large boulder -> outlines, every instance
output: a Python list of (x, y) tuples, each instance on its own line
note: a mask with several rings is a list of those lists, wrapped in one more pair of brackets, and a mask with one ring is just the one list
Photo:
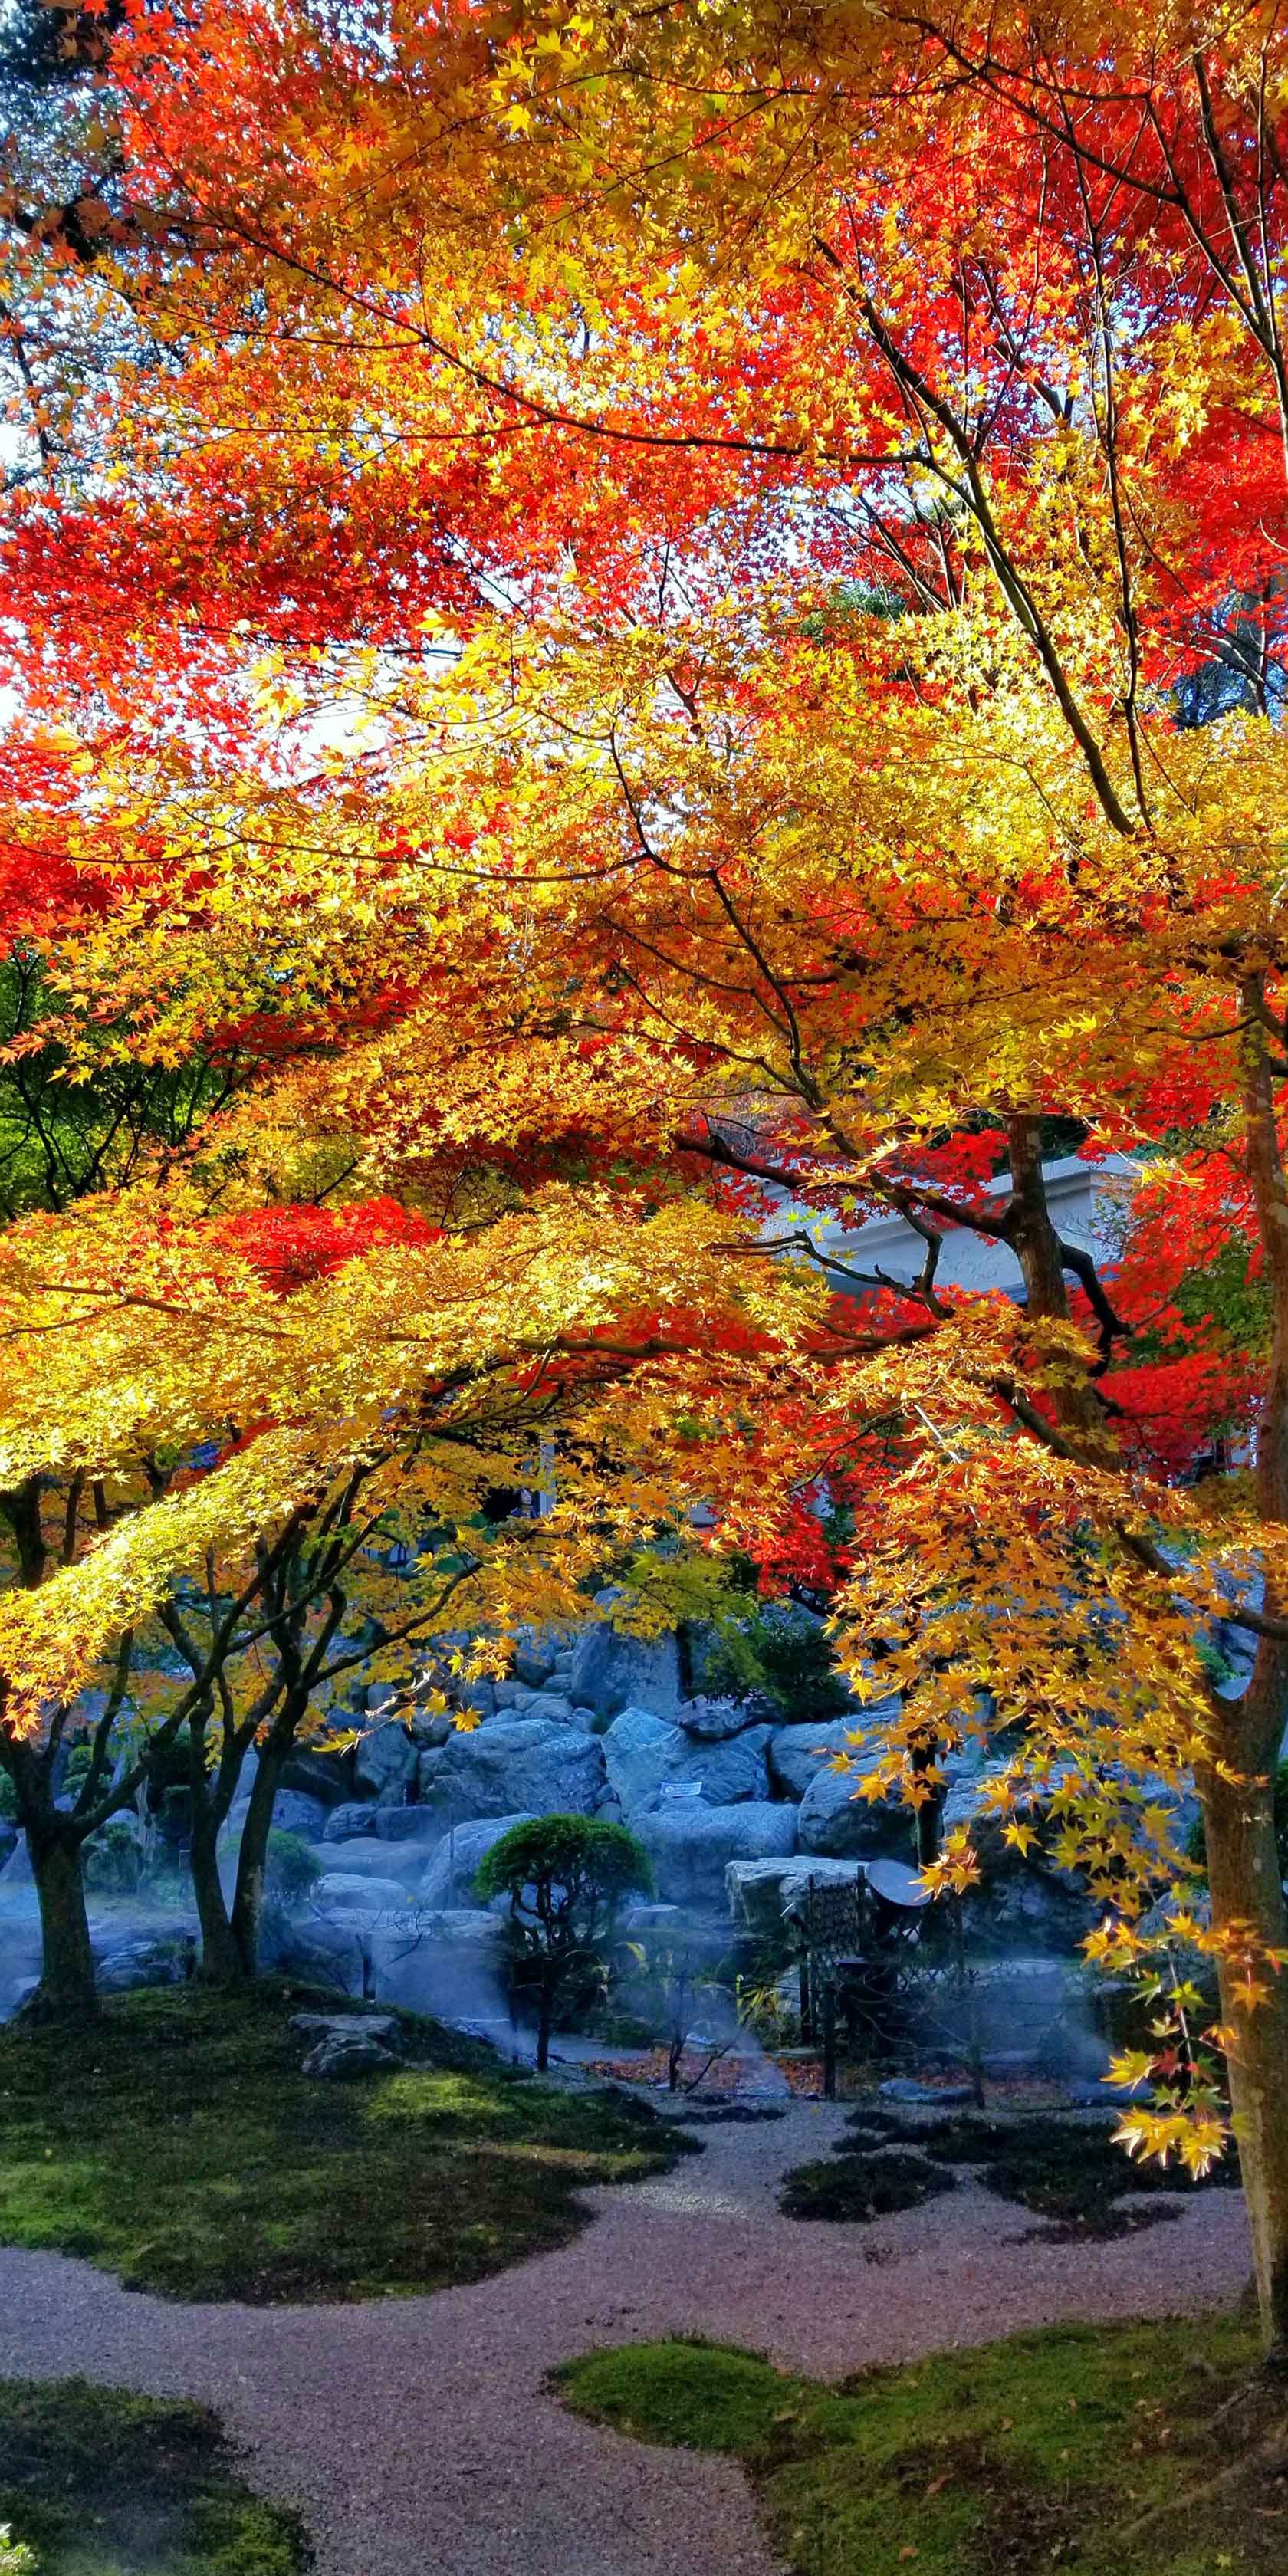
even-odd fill
[(823, 1765), (809, 1784), (798, 1809), (800, 1849), (815, 1856), (858, 1860), (885, 1854), (910, 1855), (912, 1842), (911, 1812), (902, 1801), (888, 1797), (871, 1803), (858, 1793), (863, 1773), (872, 1767), (876, 1758), (857, 1755), (852, 1769), (838, 1773)]
[[(347, 1767), (339, 1756), (302, 1749), (291, 1754), (284, 1763), (280, 1776), (279, 1796), (284, 1791), (297, 1791), (331, 1808), (351, 1794)], [(241, 1785), (244, 1793), (249, 1793), (253, 1774), (245, 1767)]]
[(442, 2019), (496, 2020), (504, 2011), (503, 1982), (510, 1955), (509, 1926), (498, 1913), (465, 1907), (427, 1910), (419, 1906), (407, 1926), (375, 1934), (371, 1945), (377, 1992), (405, 2008)]
[(441, 1833), (458, 1821), (516, 1813), (594, 1813), (608, 1789), (601, 1741), (567, 1725), (551, 1725), (535, 1719), (497, 1719), (469, 1734), (455, 1734), (439, 1752), (422, 1755), (419, 1778), (419, 1811), (435, 1819)]
[(557, 1632), (526, 1629), (520, 1632), (513, 1659), (513, 1675), (518, 1684), (538, 1689), (551, 1673), (564, 1638)]
[(538, 1691), (519, 1686), (516, 1690), (512, 1705), (515, 1717), (521, 1717), (527, 1721), (567, 1726), (573, 1723), (574, 1715), (572, 1704), (567, 1697), (550, 1689)]
[(362, 1793), (383, 1803), (401, 1803), (416, 1772), (418, 1757), (417, 1749), (401, 1720), (375, 1721), (361, 1738), (354, 1752), (353, 1767), (355, 1784)]
[(397, 1880), (405, 1886), (419, 1881), (425, 1866), (424, 1843), (395, 1841), (371, 1835), (340, 1840), (324, 1839), (320, 1854), (327, 1871), (351, 1878)]
[(421, 1880), (416, 1899), (420, 1911), (468, 1906), (473, 1896), (474, 1877), (485, 1853), (513, 1826), (535, 1820), (530, 1815), (513, 1813), (463, 1824), (439, 1841)]
[(614, 1721), (601, 1738), (608, 1783), (628, 1820), (659, 1804), (663, 1790), (671, 1786), (688, 1788), (710, 1806), (729, 1806), (745, 1800), (765, 1800), (768, 1790), (765, 1754), (771, 1731), (767, 1726), (751, 1727), (723, 1741), (700, 1742), (648, 1711), (631, 1706)]
[(632, 1705), (675, 1723), (683, 1701), (678, 1639), (672, 1631), (648, 1640), (619, 1634), (606, 1617), (583, 1632), (573, 1651), (567, 1687), (572, 1704), (589, 1707), (602, 1716), (614, 1717)]
[(367, 1801), (349, 1801), (331, 1809), (321, 1837), (324, 1845), (339, 1841), (348, 1841), (357, 1836), (371, 1836), (375, 1833), (376, 1817), (372, 1807)]
[[(272, 1830), (298, 1834), (309, 1840), (321, 1840), (331, 1808), (319, 1798), (291, 1788), (279, 1788), (275, 1797), (272, 1814)], [(235, 1807), (230, 1813), (229, 1824), (239, 1812)]]
[(853, 1885), (857, 1872), (853, 1862), (797, 1855), (786, 1859), (738, 1860), (727, 1866), (725, 1884), (729, 1916), (734, 1925), (763, 1935), (780, 1933), (784, 1914), (800, 1904), (811, 1879), (818, 1885)]
[(796, 1811), (791, 1805), (752, 1801), (718, 1808), (696, 1801), (663, 1806), (636, 1819), (634, 1829), (650, 1855), (659, 1898), (714, 1915), (724, 1911), (725, 1875), (730, 1862), (790, 1856), (796, 1846)]
[(373, 1811), (375, 1837), (382, 1843), (410, 1843), (420, 1846), (422, 1853), (440, 1837), (442, 1826), (437, 1813), (417, 1803), (412, 1805), (379, 1807)]
[(689, 1735), (703, 1741), (718, 1741), (740, 1733), (757, 1720), (760, 1712), (754, 1702), (724, 1697), (699, 1696), (680, 1704), (676, 1714), (676, 1722)]
[[(1089, 1894), (1085, 1879), (1052, 1863), (1039, 1840), (1023, 1855), (1005, 1841), (1006, 1815), (986, 1805), (986, 1783), (1005, 1766), (992, 1762), (974, 1775), (954, 1780), (944, 1803), (944, 1831), (967, 1825), (982, 1873), (963, 1898), (963, 1923), (971, 1941), (1002, 1951), (1072, 1952), (1097, 1922), (1104, 1907)], [(1041, 1809), (1033, 1809), (1027, 1815), (1042, 1837), (1045, 1820)]]
[(329, 2080), (340, 2080), (368, 2073), (391, 2072), (397, 2067), (398, 2023), (390, 2016), (342, 2016), (331, 2019), (321, 2016), (299, 2016), (292, 2025), (298, 2028), (306, 2021), (315, 2023), (301, 2071), (307, 2076)]
[(865, 1712), (862, 1717), (809, 1724), (792, 1724), (775, 1728), (768, 1755), (771, 1781), (779, 1793), (802, 1801), (825, 1771), (827, 1761), (838, 1753), (859, 1751), (850, 1739), (871, 1727), (876, 1712)]
[(176, 1936), (137, 1940), (109, 1950), (95, 1963), (95, 1980), (100, 1993), (120, 1994), (158, 1986), (176, 1986), (189, 1982), (196, 1970), (196, 1943), (191, 1933)]
[(311, 1904), (317, 1911), (330, 1916), (364, 1915), (406, 1911), (410, 1901), (407, 1887), (400, 1879), (332, 1872), (321, 1877), (311, 1892)]

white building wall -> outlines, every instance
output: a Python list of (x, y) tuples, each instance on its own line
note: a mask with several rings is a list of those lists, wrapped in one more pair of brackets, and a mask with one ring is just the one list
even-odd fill
[[(1049, 1162), (1044, 1169), (1052, 1222), (1063, 1239), (1090, 1252), (1100, 1261), (1112, 1260), (1139, 1167), (1120, 1155), (1094, 1165), (1073, 1156)], [(882, 1216), (848, 1232), (835, 1222), (811, 1217), (807, 1210), (786, 1207), (771, 1229), (775, 1233), (787, 1231), (787, 1220), (810, 1236), (820, 1253), (833, 1256), (849, 1270), (909, 1286), (920, 1274), (925, 1258), (925, 1242), (900, 1215)], [(937, 1289), (999, 1290), (1018, 1298), (1023, 1294), (1019, 1263), (1009, 1246), (963, 1226), (946, 1231), (935, 1276)], [(1002, 1174), (976, 1195), (1004, 1207), (1011, 1193), (1010, 1175)], [(839, 1269), (834, 1275), (837, 1288), (845, 1292), (855, 1286)]]

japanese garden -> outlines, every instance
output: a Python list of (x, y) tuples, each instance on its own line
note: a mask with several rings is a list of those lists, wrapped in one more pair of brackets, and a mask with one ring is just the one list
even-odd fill
[(1288, 20), (1264, 0), (0, 0), (0, 2576), (1039, 2576), (1288, 2576)]

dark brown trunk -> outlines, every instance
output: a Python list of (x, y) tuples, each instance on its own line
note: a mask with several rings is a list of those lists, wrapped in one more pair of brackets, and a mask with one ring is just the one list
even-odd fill
[(189, 1863), (201, 1934), (201, 1961), (199, 1973), (204, 1982), (222, 1987), (244, 1982), (247, 1971), (223, 1891), (218, 1866), (219, 1819), (212, 1807), (209, 1812), (193, 1816)]
[(281, 1740), (271, 1734), (260, 1753), (241, 1840), (231, 1920), (232, 1932), (245, 1975), (252, 1978), (257, 1972), (260, 1927), (264, 1901), (268, 1840), (271, 1829), (273, 1806), (290, 1739)]
[(99, 2012), (79, 1846), (75, 1839), (54, 1830), (28, 1829), (28, 1846), (39, 1905), (42, 1936), (41, 1980), (28, 2008), (33, 2018), (93, 2020)]
[[(1233, 1962), (1219, 1961), (1222, 2019), (1231, 2032), (1228, 2073), (1252, 2239), (1258, 2301), (1266, 2353), (1276, 2366), (1288, 2370), (1288, 1977), (1265, 1976), (1269, 1999), (1249, 2008), (1236, 1993), (1239, 1971)], [(1288, 1929), (1274, 1828), (1273, 1769), (1282, 1722), (1285, 1649), (1264, 1646), (1265, 1675), (1255, 1671), (1246, 1701), (1234, 1704), (1224, 1743), (1215, 1747), (1242, 1776), (1242, 1786), (1206, 1774), (1201, 1782), (1213, 1924), (1221, 1929), (1243, 1922), (1254, 1928), (1256, 1943), (1288, 1948)], [(1257, 1729), (1257, 1700), (1269, 1701), (1269, 1722)]]
[[(1288, 1929), (1273, 1822), (1273, 1783), (1288, 1696), (1288, 1643), (1262, 1638), (1247, 1691), (1239, 1702), (1214, 1701), (1212, 1751), (1238, 1775), (1233, 1783), (1207, 1773), (1201, 1780), (1214, 1930), (1231, 1932), (1246, 1924), (1255, 1949), (1288, 1947)], [(1250, 2008), (1239, 2001), (1235, 1963), (1221, 1960), (1222, 2017), (1230, 2028), (1229, 2074), (1253, 2244), (1257, 2292), (1267, 2356), (1288, 2369), (1288, 1978), (1258, 1973), (1269, 1999)], [(1288, 1189), (1279, 1148), (1271, 1073), (1261, 1015), (1265, 1009), (1262, 979), (1253, 977), (1243, 987), (1242, 1085), (1248, 1165), (1275, 1314), (1271, 1358), (1257, 1431), (1255, 1480), (1258, 1510), (1265, 1523), (1288, 1525)], [(1273, 1617), (1284, 1618), (1288, 1603), (1267, 1583), (1263, 1608)]]
[(539, 1988), (536, 2070), (543, 2072), (547, 2070), (555, 1999), (559, 1974), (547, 1964), (542, 1969)]

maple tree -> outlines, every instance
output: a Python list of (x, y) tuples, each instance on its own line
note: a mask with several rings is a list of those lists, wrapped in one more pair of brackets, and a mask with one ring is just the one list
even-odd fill
[[(4, 542), (22, 697), (7, 864), (33, 894), (63, 1063), (120, 1062), (168, 1066), (253, 1037), (253, 1075), (184, 1157), (208, 1210), (363, 1192), (492, 1240), (527, 1191), (561, 1189), (564, 1228), (590, 1261), (647, 1211), (626, 1311), (638, 1328), (658, 1224), (698, 1227), (694, 1280), (674, 1286), (652, 1429), (673, 1479), (655, 1519), (715, 1500), (714, 1551), (745, 1546), (773, 1581), (830, 1580), (843, 1662), (904, 1708), (870, 1784), (933, 1800), (946, 1754), (978, 1732), (1005, 1756), (986, 1793), (1019, 1850), (1037, 1831), (1106, 1898), (1105, 1957), (1150, 1964), (1139, 1917), (1162, 1885), (1185, 1883), (1167, 1799), (1193, 1771), (1204, 1800), (1213, 1915), (1173, 1914), (1171, 1932), (1214, 1959), (1268, 2340), (1288, 2336), (1288, 1949), (1269, 1793), (1288, 1684), (1288, 1317), (1281, 1087), (1288, 1075), (1278, 850), (1283, 814), (1285, 40), (1266, 8), (1035, 9), (893, 3), (876, 10), (404, 10), (391, 27), (219, 0), (194, 29), (127, 7), (95, 89), (101, 179), (36, 207), (23, 169), (10, 182), (16, 426), (37, 462), (12, 493)], [(1169, 2023), (1130, 2142), (1201, 2163), (1224, 2128), (1185, 1977), (1167, 1969)], [(1096, 1163), (1125, 1151), (1145, 1168), (1119, 1259), (1058, 1237), (1042, 1168), (1051, 1119)], [(845, 1236), (876, 1211), (903, 1213), (926, 1245), (920, 1280), (900, 1288), (847, 1260)], [(704, 1333), (752, 1420), (688, 1457), (676, 1426), (712, 1400), (692, 1362)], [(1024, 1303), (944, 1287), (946, 1242), (965, 1229), (1005, 1248)], [(1214, 1687), (1207, 1638), (1235, 1625), (1256, 1652), (1242, 1696)], [(547, 1333), (575, 1284), (543, 1236)], [(856, 1533), (838, 1560), (816, 1511), (825, 1488)], [(975, 1865), (963, 1839), (936, 1866), (960, 1885)]]

